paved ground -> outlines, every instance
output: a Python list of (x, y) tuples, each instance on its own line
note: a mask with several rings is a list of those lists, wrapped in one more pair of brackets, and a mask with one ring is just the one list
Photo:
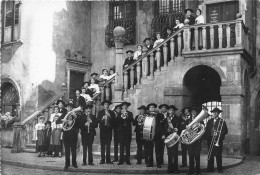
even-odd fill
[[(7, 174), (11, 171), (11, 174), (19, 173), (23, 171), (27, 174), (32, 172), (32, 174), (38, 173), (39, 174), (43, 173), (46, 174), (65, 174), (62, 172), (65, 163), (64, 158), (39, 157), (34, 153), (10, 153), (11, 150), (6, 148), (2, 148), (2, 164), (10, 164), (8, 165), (4, 165), (2, 173)], [(99, 159), (94, 159), (95, 166), (80, 166), (82, 162), (82, 155), (78, 154), (77, 161), (79, 166), (78, 170), (71, 167), (69, 169), (70, 171), (79, 172), (84, 172), (83, 174), (87, 172), (92, 173), (99, 173), (97, 174), (106, 173), (113, 173), (111, 174), (119, 173), (142, 174), (162, 174), (166, 173), (167, 165), (168, 164), (164, 164), (159, 170), (156, 166), (151, 168), (147, 168), (144, 164), (138, 165), (136, 164), (136, 160), (134, 159), (131, 160), (132, 165), (117, 165), (116, 163), (112, 165), (107, 164), (99, 165)], [(223, 158), (223, 167), (231, 167), (237, 165), (242, 161), (239, 159)], [(207, 156), (202, 154), (201, 159), (201, 169), (205, 170), (207, 162)], [(180, 172), (187, 172), (187, 168), (183, 169), (180, 169)], [(14, 170), (12, 173), (10, 166), (14, 166)], [(179, 166), (181, 162), (181, 157), (179, 155)], [(167, 163), (167, 156), (165, 156), (165, 163)], [(70, 173), (64, 173), (69, 175)]]
[[(43, 170), (26, 168), (14, 166), (10, 165), (2, 164), (2, 174), (5, 175), (54, 175), (84, 175), (90, 174), (93, 175), (100, 175), (103, 173), (88, 173), (86, 169), (86, 172), (65, 172), (59, 171)], [(248, 157), (243, 163), (238, 166), (231, 168), (225, 169), (223, 174), (226, 175), (260, 175), (260, 157)], [(218, 175), (218, 173), (208, 173), (204, 172), (203, 175), (209, 174), (210, 175)], [(107, 175), (112, 175), (112, 173), (104, 173)], [(186, 173), (181, 173), (179, 174), (183, 175)], [(123, 174), (127, 174), (127, 171), (126, 173)]]

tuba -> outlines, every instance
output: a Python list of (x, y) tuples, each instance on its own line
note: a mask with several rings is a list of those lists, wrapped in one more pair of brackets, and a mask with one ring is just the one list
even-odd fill
[(71, 114), (66, 117), (67, 121), (67, 122), (63, 124), (63, 129), (64, 131), (68, 131), (72, 129), (70, 128), (73, 128), (74, 125), (76, 120), (77, 116), (75, 112), (72, 112)]
[(204, 125), (200, 123), (202, 121), (210, 115), (208, 113), (206, 107), (205, 108), (203, 105), (202, 110), (198, 115), (188, 126), (191, 129), (187, 129), (183, 130), (180, 136), (180, 139), (183, 144), (185, 144), (189, 145), (193, 143), (197, 140), (201, 138), (205, 132), (205, 127)]

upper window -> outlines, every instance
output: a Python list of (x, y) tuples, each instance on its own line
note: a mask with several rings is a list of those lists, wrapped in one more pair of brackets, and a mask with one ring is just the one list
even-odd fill
[(129, 44), (135, 44), (135, 40), (136, 36), (135, 34), (136, 20), (136, 2), (134, 1), (111, 1), (109, 5), (109, 23), (106, 28), (105, 34), (106, 36), (105, 41), (108, 47), (113, 47), (114, 45), (114, 40), (113, 31), (116, 26), (121, 26), (125, 28), (126, 32), (125, 36), (124, 36), (127, 42), (126, 45)]
[(2, 1), (1, 11), (2, 19), (2, 43), (6, 43), (18, 40), (20, 36), (20, 24), (19, 26), (20, 20), (20, 10), (19, 10), (21, 3), (20, 1)]
[(183, 13), (184, 7), (184, 0), (159, 0), (159, 3), (157, 7), (156, 12), (157, 14), (162, 15), (172, 13)]

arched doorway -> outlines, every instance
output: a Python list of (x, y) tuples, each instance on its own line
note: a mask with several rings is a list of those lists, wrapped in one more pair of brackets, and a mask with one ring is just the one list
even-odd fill
[(7, 112), (10, 112), (12, 116), (14, 116), (16, 115), (16, 111), (17, 107), (19, 104), (19, 95), (16, 89), (13, 85), (13, 84), (9, 82), (5, 82), (2, 84), (1, 91), (1, 113), (3, 114)]
[(220, 89), (221, 83), (221, 79), (218, 73), (212, 68), (208, 66), (204, 65), (198, 65), (188, 70), (184, 77), (183, 81), (184, 89), (186, 92), (187, 96), (183, 103), (184, 106), (199, 106), (205, 103), (212, 102), (212, 101), (217, 102), (221, 102)]

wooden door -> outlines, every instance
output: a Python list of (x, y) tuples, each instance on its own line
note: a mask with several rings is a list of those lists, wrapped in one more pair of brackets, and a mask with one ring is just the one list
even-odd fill
[(84, 77), (85, 73), (80, 72), (76, 71), (70, 71), (70, 85), (69, 92), (70, 90), (69, 95), (69, 99), (75, 99), (76, 95), (75, 97), (75, 90), (77, 89), (81, 89), (82, 85), (84, 81)]

